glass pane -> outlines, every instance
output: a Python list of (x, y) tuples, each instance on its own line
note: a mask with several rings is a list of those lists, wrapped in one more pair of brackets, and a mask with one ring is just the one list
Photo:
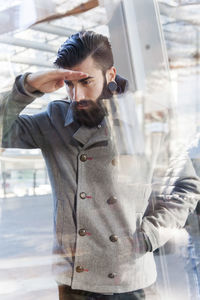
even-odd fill
[(199, 59), (200, 55), (199, 12), (199, 1), (114, 0), (94, 1), (59, 1), (36, 1), (6, 1), (0, 12), (4, 24), (1, 28), (0, 44), (1, 90), (0, 101), (1, 109), (0, 202), (0, 298), (5, 299), (44, 299), (75, 300), (84, 295), (93, 299), (137, 299), (158, 300), (179, 299), (186, 300), (199, 298), (199, 197), (200, 193), (199, 126)]

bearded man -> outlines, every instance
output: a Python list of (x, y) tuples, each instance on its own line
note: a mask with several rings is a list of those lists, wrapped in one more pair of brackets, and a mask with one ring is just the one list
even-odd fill
[[(111, 128), (107, 119), (108, 114), (102, 99), (112, 99), (112, 95), (126, 92), (127, 82), (116, 74), (111, 47), (107, 37), (90, 31), (84, 31), (69, 37), (59, 50), (55, 63), (56, 69), (50, 71), (24, 74), (17, 77), (12, 92), (5, 101), (4, 108), (3, 135), (3, 148), (23, 148), (27, 149), (40, 148), (45, 159), (52, 188), (54, 204), (54, 245), (53, 249), (56, 259), (53, 269), (58, 284), (60, 300), (105, 299), (109, 300), (126, 299), (145, 299), (145, 289), (156, 281), (156, 270), (153, 255), (153, 251), (164, 244), (171, 236), (174, 229), (184, 225), (189, 211), (195, 207), (199, 192), (199, 182), (189, 161), (186, 161), (171, 188), (170, 193), (161, 195), (153, 205), (147, 203), (151, 192), (147, 184), (140, 185), (140, 189), (134, 189), (129, 193), (122, 193), (114, 178), (117, 171), (115, 161), (117, 153), (113, 144)], [(52, 101), (48, 106), (47, 110), (32, 116), (28, 115), (19, 115), (21, 111), (37, 97), (54, 91), (66, 85), (69, 100)]]

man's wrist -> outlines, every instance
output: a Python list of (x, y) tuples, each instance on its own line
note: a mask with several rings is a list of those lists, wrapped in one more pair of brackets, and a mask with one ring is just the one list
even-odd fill
[(31, 86), (27, 83), (26, 78), (27, 78), (29, 74), (31, 74), (32, 73), (28, 72), (24, 74), (20, 76), (19, 76), (16, 82), (18, 89), (22, 94), (35, 98), (40, 97), (44, 95), (45, 94), (37, 90)]
[(148, 252), (152, 252), (152, 245), (149, 238), (145, 232), (143, 230), (142, 232), (145, 244), (146, 250)]
[(39, 91), (37, 90), (30, 85), (28, 84), (27, 79), (28, 75), (25, 79), (24, 84), (24, 89), (30, 93), (35, 93), (33, 92)]

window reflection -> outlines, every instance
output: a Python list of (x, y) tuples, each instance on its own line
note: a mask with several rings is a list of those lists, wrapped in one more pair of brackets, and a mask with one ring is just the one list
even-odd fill
[[(72, 285), (73, 290), (83, 290), (108, 296), (114, 293), (122, 293), (143, 289), (135, 294), (140, 299), (155, 299), (178, 299), (178, 294), (184, 299), (195, 299), (199, 297), (199, 206), (194, 210), (199, 198), (198, 179), (194, 171), (199, 175), (198, 97), (199, 91), (199, 37), (197, 28), (191, 24), (191, 10), (199, 4), (192, 1), (176, 1), (168, 3), (164, 1), (119, 1), (106, 1), (98, 7), (94, 2), (93, 8), (78, 16), (70, 16), (32, 27), (26, 30), (19, 30), (1, 36), (2, 92), (8, 91), (17, 75), (40, 70), (48, 71), (54, 63), (57, 50), (66, 39), (65, 27), (70, 35), (84, 29), (92, 29), (110, 38), (118, 77), (114, 78), (117, 85), (111, 100), (104, 100), (104, 108), (107, 113), (104, 123), (84, 123), (84, 130), (80, 128), (80, 122), (86, 120), (76, 115), (78, 122), (71, 125), (71, 116), (65, 119), (65, 126), (71, 126), (69, 131), (54, 126), (55, 116), (51, 115), (51, 122), (45, 123), (47, 105), (50, 114), (56, 112), (60, 104), (69, 99), (65, 88), (58, 89), (53, 93), (44, 95), (28, 105), (22, 105), (18, 111), (5, 94), (1, 96), (1, 106), (4, 135), (1, 157), (0, 216), (2, 242), (0, 252), (2, 281), (0, 294), (10, 299), (17, 295), (28, 300), (32, 293), (42, 298), (55, 299), (72, 292), (62, 285)], [(88, 105), (82, 91), (91, 91), (94, 79), (82, 84), (83, 80), (79, 78), (78, 84), (71, 78), (72, 85), (67, 87), (70, 98), (83, 97), (82, 108)], [(20, 96), (24, 97), (23, 76), (16, 81)], [(21, 114), (26, 116), (15, 122), (13, 128), (7, 128), (22, 108)], [(89, 162), (96, 171), (91, 174), (84, 168)], [(81, 65), (82, 71), (91, 71), (89, 59), (86, 65)], [(63, 11), (67, 3), (54, 2)], [(93, 254), (90, 244), (94, 239), (97, 247)], [(97, 72), (99, 81), (105, 86), (105, 79)], [(96, 98), (102, 95), (96, 84)], [(102, 138), (95, 140), (96, 129)], [(193, 23), (199, 23), (195, 13)], [(66, 149), (72, 158), (65, 157)], [(61, 286), (58, 290), (54, 277)], [(75, 90), (82, 87), (81, 95)], [(82, 274), (86, 281), (77, 278)], [(68, 10), (74, 9), (69, 2)], [(9, 7), (0, 14), (8, 13)], [(61, 100), (56, 107), (55, 99)], [(157, 280), (154, 261), (158, 272)], [(89, 220), (90, 214), (95, 223)], [(51, 272), (52, 261), (54, 278)], [(52, 242), (54, 255), (51, 254)], [(79, 62), (69, 67), (74, 68)], [(94, 96), (88, 92), (87, 97)], [(92, 137), (91, 143), (85, 147)], [(79, 210), (82, 214), (77, 218)], [(46, 168), (42, 153), (47, 164)], [(77, 180), (78, 186), (73, 185)], [(189, 23), (182, 23), (183, 19)], [(88, 177), (89, 183), (84, 181)]]

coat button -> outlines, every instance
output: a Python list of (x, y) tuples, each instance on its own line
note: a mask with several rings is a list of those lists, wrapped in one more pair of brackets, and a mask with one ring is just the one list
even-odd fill
[(118, 240), (118, 236), (116, 235), (112, 235), (109, 237), (111, 242), (117, 242)]
[(80, 194), (80, 198), (83, 199), (87, 198), (86, 197), (86, 193), (85, 192), (81, 192)]
[(82, 154), (80, 157), (80, 160), (83, 162), (87, 161), (87, 155), (86, 154)]
[(113, 166), (116, 166), (118, 164), (118, 160), (114, 158), (111, 162)]
[(109, 272), (108, 277), (112, 279), (116, 277), (117, 274), (115, 273), (110, 273)]
[(107, 201), (108, 204), (113, 204), (117, 202), (117, 198), (115, 196), (111, 196)]
[(79, 232), (80, 237), (81, 236), (85, 236), (87, 233), (88, 232), (84, 229), (80, 229)]
[(80, 273), (84, 271), (84, 268), (81, 266), (77, 266), (76, 268), (76, 272)]

